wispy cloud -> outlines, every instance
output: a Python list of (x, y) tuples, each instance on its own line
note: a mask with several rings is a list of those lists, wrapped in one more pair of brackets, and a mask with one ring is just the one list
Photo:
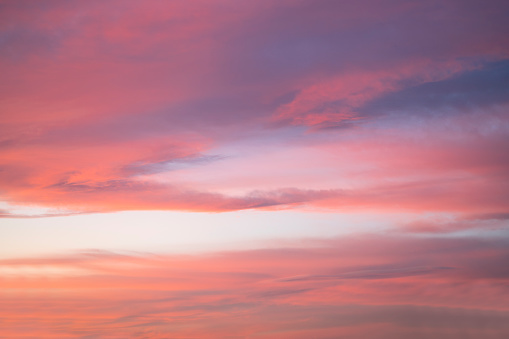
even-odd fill
[[(53, 220), (36, 218), (92, 213), (106, 224), (104, 213), (122, 211), (232, 212), (232, 219), (239, 217), (237, 234), (252, 234), (256, 227), (241, 210), (258, 209), (276, 216), (279, 210), (290, 209), (317, 214), (349, 212), (373, 217), (373, 228), (391, 228), (390, 235), (354, 235), (341, 239), (305, 240), (297, 248), (270, 248), (192, 256), (105, 251), (101, 250), (59, 256), (0, 260), (0, 336), (10, 338), (126, 338), (239, 338), (252, 337), (281, 338), (508, 338), (507, 288), (509, 185), (509, 4), (503, 0), (354, 1), (309, 0), (253, 1), (216, 0), (176, 1), (5, 1), (0, 4), (0, 221), (29, 228)], [(147, 230), (129, 233), (114, 225), (130, 245), (139, 241), (134, 234), (157, 238)], [(298, 226), (285, 225), (275, 216), (272, 226), (291, 238)], [(29, 231), (15, 235), (38, 238)]]
[[(369, 0), (347, 5), (325, 1), (236, 3), (228, 1), (190, 3), (92, 2), (86, 4), (50, 2), (39, 7), (5, 1), (2, 11), (0, 66), (3, 74), (0, 179), (3, 200), (16, 204), (31, 204), (85, 211), (151, 209), (218, 211), (275, 206), (295, 208), (296, 204), (338, 208), (346, 206), (377, 209), (467, 210), (479, 204), (478, 213), (498, 213), (506, 209), (505, 183), (507, 138), (507, 87), (508, 29), (503, 1), (439, 2), (414, 3), (396, 0), (383, 4)], [(404, 193), (390, 182), (403, 173), (412, 174)], [(286, 153), (289, 145), (298, 156), (291, 159), (270, 157), (271, 152)], [(441, 179), (451, 184), (436, 186), (438, 174), (428, 175), (433, 168), (442, 170)], [(465, 201), (465, 191), (477, 191), (482, 198)], [(333, 164), (325, 150), (346, 159)], [(358, 166), (354, 172), (344, 173), (345, 161)], [(350, 190), (358, 198), (345, 199), (343, 192)], [(264, 152), (245, 146), (254, 141)], [(327, 204), (322, 203), (325, 196), (338, 196)], [(311, 162), (308, 150), (316, 150)], [(490, 171), (473, 171), (473, 166)], [(421, 187), (431, 185), (426, 194)]]
[(154, 337), (183, 336), (197, 337), (238, 336), (274, 337), (275, 333), (288, 338), (297, 330), (314, 335), (326, 332), (333, 336), (344, 335), (359, 337), (382, 322), (384, 335), (395, 336), (426, 330), (440, 338), (467, 332), (474, 335), (508, 334), (507, 281), (509, 274), (505, 269), (508, 253), (507, 237), (481, 239), (471, 238), (424, 238), (397, 235), (387, 236), (365, 234), (330, 240), (314, 240), (311, 247), (281, 248), (215, 253), (204, 255), (158, 255), (143, 253), (92, 251), (55, 257), (0, 260), (0, 268), (5, 273), (2, 282), (2, 333), (14, 337), (29, 333), (28, 328), (40, 337), (87, 336), (108, 337), (150, 335)]

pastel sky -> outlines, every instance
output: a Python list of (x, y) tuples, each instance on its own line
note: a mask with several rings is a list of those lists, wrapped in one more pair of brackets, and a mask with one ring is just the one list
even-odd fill
[(255, 0), (152, 0), (28, 1), (0, 0), (0, 338), (470, 338), (507, 339), (509, 330), (509, 2), (496, 0)]

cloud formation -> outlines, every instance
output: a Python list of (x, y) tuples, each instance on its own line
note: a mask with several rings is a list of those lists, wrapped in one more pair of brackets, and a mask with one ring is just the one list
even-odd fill
[[(503, 0), (353, 1), (314, 0), (248, 1), (223, 0), (169, 1), (24, 1), (6, 0), (0, 2), (0, 221), (40, 222), (34, 218), (90, 213), (144, 210), (219, 212), (262, 209), (275, 214), (284, 208), (317, 213), (354, 213), (392, 217), (374, 224), (380, 227), (395, 219), (389, 234), (360, 234), (334, 239), (303, 239), (299, 245), (197, 255), (155, 254), (94, 250), (58, 256), (0, 259), (0, 336), (11, 338), (197, 338), (470, 338), (509, 338), (508, 261), (509, 161), (509, 4)], [(249, 223), (239, 222), (239, 235)]]
[(509, 273), (505, 268), (509, 253), (508, 239), (505, 233), (501, 236), (481, 239), (470, 237), (436, 237), (432, 238), (396, 235), (358, 235), (335, 239), (304, 241), (300, 246), (195, 255), (172, 255), (94, 251), (50, 257), (6, 259), (0, 261), (0, 269), (3, 273), (0, 315), (3, 335), (13, 338), (32, 336), (43, 338), (75, 337), (79, 338), (154, 337), (198, 337), (203, 338), (255, 336), (265, 338), (346, 337), (399, 338), (427, 333), (437, 338), (459, 338), (465, 335), (499, 339), (509, 334), (507, 288)]
[[(238, 3), (233, 1), (193, 2), (48, 2), (43, 5), (5, 1), (2, 5), (0, 66), (3, 74), (1, 97), (0, 183), (2, 199), (10, 203), (88, 211), (156, 209), (220, 211), (277, 206), (284, 207), (396, 209), (461, 212), (474, 208), (479, 213), (505, 213), (507, 209), (507, 163), (503, 160), (509, 144), (507, 111), (509, 27), (506, 23), (507, 4), (500, 1), (429, 1), (422, 3), (395, 0), (388, 3), (362, 1), (351, 4), (323, 1)], [(269, 156), (289, 153), (296, 155), (282, 161)], [(226, 171), (232, 180), (226, 183), (216, 168)], [(329, 150), (348, 160), (333, 162)], [(285, 161), (304, 168), (300, 172), (285, 165)], [(313, 165), (307, 163), (309, 150), (314, 150)], [(475, 192), (479, 198), (467, 197), (465, 192)], [(403, 173), (408, 178), (392, 181)]]

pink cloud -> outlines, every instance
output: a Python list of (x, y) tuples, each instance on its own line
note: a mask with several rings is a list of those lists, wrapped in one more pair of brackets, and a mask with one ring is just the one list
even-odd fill
[[(165, 210), (221, 212), (249, 209), (376, 213), (412, 213), (414, 222), (397, 224), (390, 235), (360, 235), (328, 240), (303, 240), (299, 246), (194, 255), (141, 254), (92, 251), (60, 256), (0, 260), (0, 336), (10, 338), (82, 338), (167, 337), (358, 338), (509, 338), (508, 245), (505, 229), (509, 207), (509, 88), (509, 45), (508, 4), (503, 1), (315, 1), (110, 1), (2, 1), (0, 8), (0, 203), (62, 209), (62, 214), (140, 210)], [(1, 209), (0, 218), (23, 217)]]
[(173, 336), (215, 337), (222, 336), (303, 337), (307, 335), (346, 335), (354, 339), (377, 329), (381, 331), (376, 337), (402, 336), (428, 330), (440, 338), (467, 332), (473, 335), (493, 336), (506, 334), (507, 302), (507, 272), (503, 270), (507, 255), (507, 238), (422, 238), (399, 236), (362, 235), (332, 240), (308, 242), (310, 247), (279, 248), (217, 253), (196, 256), (118, 254), (107, 252), (87, 252), (68, 256), (1, 260), (0, 267), (6, 273), (0, 283), (2, 290), (2, 334), (11, 337), (34, 335), (41, 337), (90, 336), (108, 337), (149, 335), (155, 338)]
[[(190, 3), (168, 2), (90, 2), (86, 4), (51, 2), (38, 6), (7, 1), (3, 10), (0, 30), (5, 46), (0, 58), (4, 83), (0, 97), (2, 108), (0, 177), (2, 200), (15, 204), (38, 205), (84, 211), (109, 211), (147, 209), (222, 211), (255, 208), (309, 208), (500, 213), (507, 211), (505, 179), (506, 164), (502, 159), (507, 143), (506, 94), (504, 84), (507, 78), (507, 27), (502, 2), (409, 3), (395, 0), (392, 6), (370, 1), (347, 5), (324, 2), (239, 3), (228, 1)], [(248, 146), (255, 139), (258, 149)]]

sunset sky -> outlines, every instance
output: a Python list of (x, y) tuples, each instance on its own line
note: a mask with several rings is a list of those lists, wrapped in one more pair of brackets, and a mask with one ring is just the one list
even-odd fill
[(0, 0), (0, 338), (188, 338), (505, 339), (509, 338), (509, 2), (494, 0), (69, 0)]

